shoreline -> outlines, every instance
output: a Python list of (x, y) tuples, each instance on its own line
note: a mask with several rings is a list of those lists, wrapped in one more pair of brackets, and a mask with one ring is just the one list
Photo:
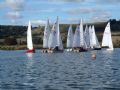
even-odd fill
[[(0, 45), (0, 50), (26, 50), (27, 49), (27, 45)], [(42, 49), (42, 46), (40, 45), (34, 45), (34, 48), (37, 49)]]
[[(27, 46), (25, 45), (20, 45), (22, 46), (18, 45), (0, 45), (0, 50), (27, 50)], [(34, 48), (37, 49), (43, 49), (41, 45), (34, 45)], [(120, 47), (113, 47), (116, 48), (120, 48)], [(66, 47), (63, 48), (66, 49)]]

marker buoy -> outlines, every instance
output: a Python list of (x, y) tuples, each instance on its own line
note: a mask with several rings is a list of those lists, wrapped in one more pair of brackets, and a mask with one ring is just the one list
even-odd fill
[(92, 59), (96, 60), (94, 59), (96, 59), (96, 54), (94, 52), (92, 55)]

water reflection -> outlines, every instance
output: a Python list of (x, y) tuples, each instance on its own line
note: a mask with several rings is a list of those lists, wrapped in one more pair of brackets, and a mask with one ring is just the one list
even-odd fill
[(26, 53), (26, 55), (28, 59), (26, 64), (27, 68), (31, 68), (34, 63), (33, 57), (33, 53)]
[(26, 79), (24, 84), (27, 86), (29, 87), (27, 88), (34, 89), (35, 89), (34, 85), (35, 83), (34, 82), (36, 79), (34, 76), (35, 71), (34, 64), (35, 63), (34, 58), (34, 53), (26, 53), (27, 59), (26, 65), (26, 69), (25, 73), (26, 71), (25, 79)]

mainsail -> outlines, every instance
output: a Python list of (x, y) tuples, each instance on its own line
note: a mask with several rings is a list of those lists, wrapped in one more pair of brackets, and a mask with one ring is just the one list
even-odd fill
[(29, 21), (27, 32), (27, 48), (30, 50), (34, 49), (33, 48), (32, 36), (31, 29), (31, 22)]
[(67, 48), (72, 48), (73, 44), (73, 36), (72, 25), (70, 25), (68, 30), (67, 41)]
[(87, 25), (86, 25), (84, 33), (84, 38), (88, 49), (89, 47), (90, 49), (90, 38), (89, 29)]
[(57, 41), (56, 37), (56, 33), (54, 23), (50, 33), (48, 41), (48, 48), (55, 48), (56, 44), (57, 44), (56, 41)]
[(57, 40), (57, 45), (56, 46), (60, 47), (58, 48), (62, 50), (63, 48), (62, 39), (61, 38), (59, 25), (59, 18), (57, 16), (57, 20), (55, 24), (56, 34), (57, 32), (57, 38), (56, 36)]
[(74, 35), (73, 43), (73, 47), (80, 47), (80, 35), (79, 26), (77, 25)]
[(91, 35), (92, 39), (92, 44), (93, 48), (101, 48), (99, 43), (95, 32), (95, 28), (93, 24), (91, 31), (92, 29), (92, 37)]
[(48, 20), (44, 30), (43, 45), (43, 48), (48, 48), (48, 41), (50, 33), (50, 29), (49, 20)]
[(90, 40), (90, 48), (93, 48), (92, 39), (92, 35), (93, 31), (92, 30), (92, 26), (89, 26), (89, 30)]
[(103, 33), (102, 45), (103, 47), (108, 46), (109, 48), (109, 50), (113, 50), (113, 45), (111, 36), (110, 23), (109, 21), (107, 25), (105, 28), (104, 35)]
[(55, 48), (56, 46), (59, 47), (60, 51), (61, 50), (63, 49), (63, 45), (62, 42), (59, 28), (59, 23), (58, 18), (57, 16), (57, 20), (55, 24), (54, 24), (50, 33), (48, 44), (48, 47), (51, 48)]
[(79, 27), (80, 35), (79, 39), (80, 37), (80, 47), (86, 49), (87, 49), (87, 45), (85, 40), (84, 37), (83, 27), (83, 23), (82, 19), (81, 19)]

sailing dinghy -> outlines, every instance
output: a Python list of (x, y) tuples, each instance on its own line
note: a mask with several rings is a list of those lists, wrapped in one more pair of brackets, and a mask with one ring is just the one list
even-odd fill
[(108, 49), (106, 50), (113, 50), (114, 49), (113, 46), (111, 34), (110, 23), (109, 21), (107, 25), (105, 28), (105, 30), (103, 36), (102, 43), (102, 47), (107, 47)]
[(67, 46), (66, 44), (67, 48), (67, 51), (72, 51), (73, 43), (73, 36), (72, 25), (70, 25), (68, 30), (67, 41)]
[(93, 24), (91, 31), (92, 29), (92, 34), (91, 32), (92, 36), (91, 34), (92, 42), (92, 46), (94, 50), (101, 50), (101, 47), (99, 43), (95, 32), (95, 28)]
[(45, 26), (44, 30), (43, 43), (43, 50), (42, 50), (45, 54), (47, 52), (48, 46), (48, 41), (50, 34), (50, 27), (49, 20), (47, 20), (47, 22)]
[(80, 35), (80, 47), (79, 52), (82, 52), (87, 51), (87, 45), (85, 39), (83, 28), (83, 23), (82, 19), (81, 19), (79, 27)]
[(27, 53), (35, 53), (35, 49), (33, 47), (32, 37), (31, 28), (31, 22), (29, 21), (27, 32), (27, 49), (28, 47)]

